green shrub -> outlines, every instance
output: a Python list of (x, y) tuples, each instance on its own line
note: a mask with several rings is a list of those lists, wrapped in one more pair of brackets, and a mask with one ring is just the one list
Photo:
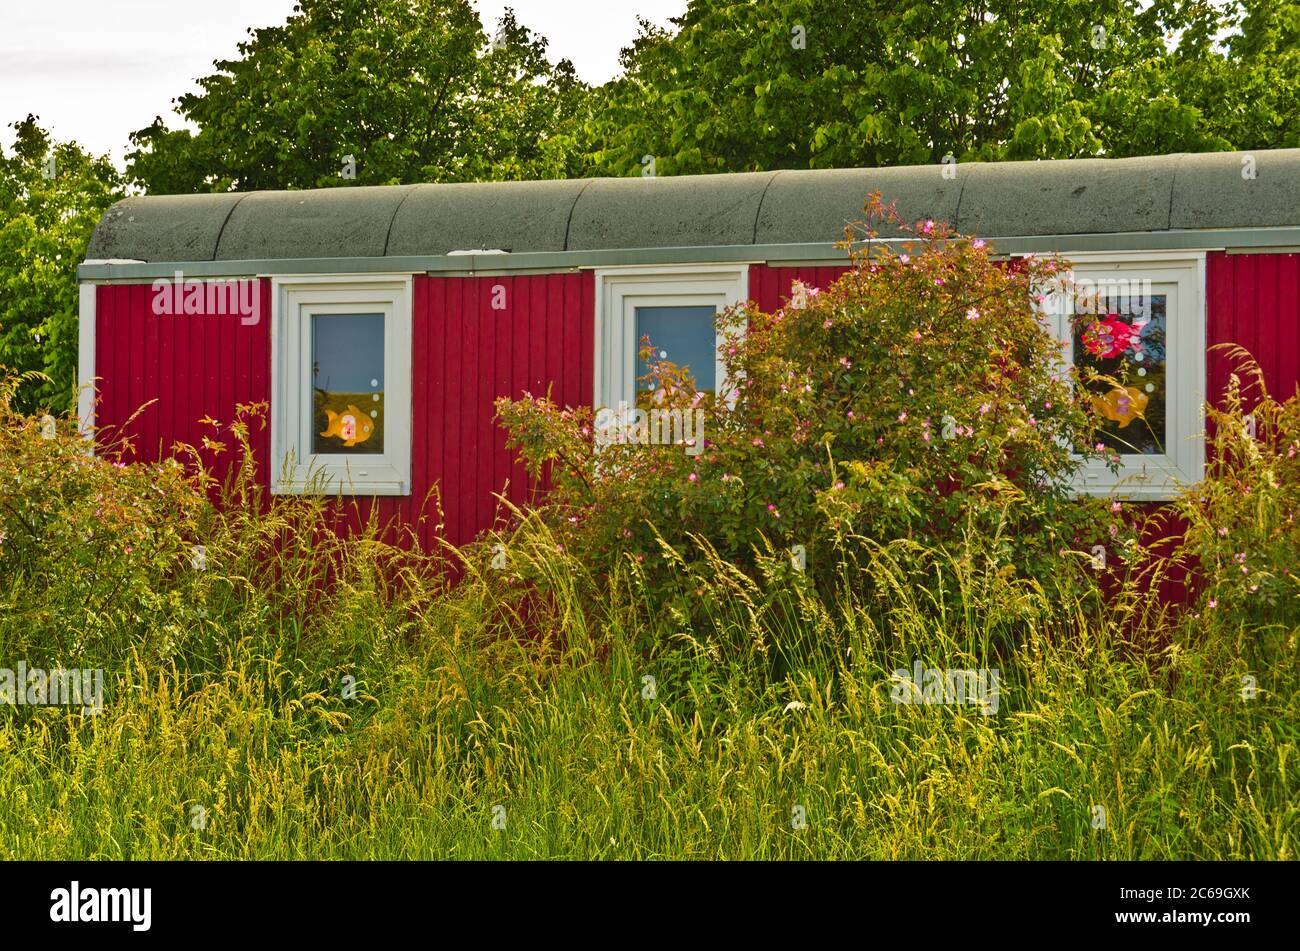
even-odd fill
[[(1061, 274), (1058, 262), (1032, 259), (1013, 267), (995, 261), (985, 244), (927, 220), (900, 250), (879, 247), (868, 223), (865, 242), (852, 252), (852, 268), (824, 292), (798, 286), (790, 303), (771, 314), (747, 306), (721, 316), (729, 394), (698, 393), (688, 373), (642, 349), (649, 366), (641, 409), (703, 413), (703, 441), (670, 443), (609, 442), (600, 414), (560, 407), (541, 397), (498, 401), (498, 414), (534, 475), (546, 473), (554, 487), (543, 513), (559, 542), (598, 577), (622, 556), (642, 566), (652, 602), (669, 598), (681, 559), (699, 564), (701, 545), (752, 574), (762, 551), (790, 552), (821, 591), (843, 583), (877, 547), (899, 541), (945, 551), (967, 550), (1017, 577), (1091, 586), (1083, 557), (1069, 556), (1116, 532), (1110, 513), (1099, 501), (1076, 498), (1069, 479), (1080, 463), (1101, 455), (1085, 391), (1057, 373), (1060, 346), (1041, 321), (1036, 301)], [(873, 197), (869, 220), (897, 216)]]
[(1300, 458), (1300, 392), (1280, 403), (1268, 395), (1262, 372), (1247, 352), (1232, 346), (1229, 353), (1239, 361), (1243, 372), (1231, 374), (1220, 405), (1207, 405), (1208, 458), (1204, 480), (1184, 492), (1174, 507), (1187, 524), (1179, 555), (1193, 563), (1200, 588), (1196, 607), (1207, 620), (1213, 616), (1217, 627), (1252, 630), (1257, 649), (1275, 654), (1284, 649), (1294, 656), (1296, 635), (1300, 628)]

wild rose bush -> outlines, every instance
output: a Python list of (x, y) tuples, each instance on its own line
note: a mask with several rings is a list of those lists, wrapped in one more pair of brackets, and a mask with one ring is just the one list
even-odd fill
[(727, 393), (697, 393), (687, 373), (665, 362), (649, 363), (649, 408), (704, 412), (705, 432), (700, 443), (594, 445), (601, 433), (592, 412), (558, 407), (541, 398), (497, 402), (498, 415), (534, 474), (546, 473), (552, 490), (545, 513), (562, 546), (593, 567), (627, 555), (651, 575), (704, 541), (726, 560), (753, 567), (757, 551), (802, 547), (806, 569), (819, 584), (841, 577), (844, 553), (903, 540), (950, 550), (977, 538), (997, 565), (1029, 579), (1060, 576), (1064, 565), (1084, 566), (1083, 550), (1109, 535), (1110, 515), (1102, 504), (1076, 498), (1069, 481), (1078, 464), (1102, 456), (1085, 390), (1059, 371), (1060, 345), (1040, 321), (1037, 304), (1063, 277), (1057, 261), (1028, 259), (1017, 267), (996, 263), (985, 244), (930, 221), (919, 223), (899, 250), (879, 246), (872, 223), (895, 214), (874, 195), (847, 273), (823, 292), (796, 285), (792, 299), (772, 314), (747, 306), (723, 316)]

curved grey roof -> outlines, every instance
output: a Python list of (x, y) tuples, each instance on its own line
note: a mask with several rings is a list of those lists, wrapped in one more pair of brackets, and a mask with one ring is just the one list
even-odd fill
[(1300, 226), (1300, 148), (1239, 153), (1178, 154), (1155, 157), (915, 166), (877, 169), (806, 170), (676, 177), (330, 188), (313, 190), (127, 198), (106, 211), (88, 244), (87, 259), (174, 262), (432, 256), (476, 249), (498, 249), (514, 253), (824, 243), (841, 240), (845, 223), (860, 219), (866, 194), (879, 190), (909, 220), (932, 218), (953, 223), (961, 232), (993, 237)]

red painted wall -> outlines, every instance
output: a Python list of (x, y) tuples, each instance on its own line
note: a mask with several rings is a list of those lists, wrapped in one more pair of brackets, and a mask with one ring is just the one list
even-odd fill
[[(1231, 254), (1217, 252), (1207, 255), (1207, 344), (1231, 342), (1250, 350), (1263, 369), (1271, 395), (1281, 401), (1294, 394), (1300, 382), (1300, 254)], [(789, 296), (792, 282), (797, 279), (811, 286), (826, 287), (848, 268), (844, 267), (795, 268), (759, 266), (750, 268), (750, 295), (764, 311), (778, 308)], [(1208, 397), (1217, 400), (1228, 378), (1231, 362), (1222, 353), (1214, 352), (1207, 356)]]
[(752, 265), (749, 274), (749, 295), (762, 311), (772, 312), (782, 306), (790, 296), (792, 283), (797, 280), (809, 286), (824, 288), (849, 269), (848, 265), (823, 267), (773, 267), (765, 265)]
[[(417, 276), (414, 283), (412, 496), (378, 499), (378, 517), (412, 525), (426, 515), (417, 532), (424, 546), (435, 544), (435, 509), (421, 507), (431, 488), (440, 487), (445, 525), (443, 536), (456, 545), (468, 542), (500, 514), (493, 494), (509, 484), (508, 497), (518, 505), (536, 491), (505, 447), (506, 435), (492, 420), (495, 397), (547, 392), (562, 405), (589, 405), (592, 398), (594, 311), (594, 276), (588, 271), (538, 276), (451, 278)], [(133, 438), (136, 459), (156, 459), (179, 440), (196, 446), (213, 431), (197, 421), (207, 415), (228, 424), (237, 404), (270, 400), (270, 283), (261, 281), (262, 320), (247, 326), (236, 315), (154, 316), (150, 285), (104, 285), (97, 288), (96, 353), (101, 441), (110, 440), (134, 410), (150, 400), (158, 400), (121, 432)], [(1212, 255), (1208, 259), (1207, 318), (1209, 343), (1232, 341), (1251, 349), (1262, 366), (1273, 396), (1284, 399), (1300, 386), (1300, 254)], [(750, 270), (749, 295), (764, 310), (775, 310), (788, 298), (793, 280), (824, 288), (848, 268), (844, 266), (796, 268), (756, 265)], [(1208, 355), (1209, 395), (1217, 397), (1227, 379), (1228, 362), (1221, 354)], [(252, 434), (259, 461), (269, 457), (269, 429)], [(220, 474), (227, 460), (205, 449), (202, 458)], [(495, 287), (505, 289), (505, 309), (492, 310)], [(365, 517), (368, 502), (351, 516)], [(264, 464), (259, 476), (265, 486), (268, 475)]]
[[(594, 347), (594, 275), (590, 271), (554, 275), (466, 278), (415, 278), (413, 399), (415, 404), (412, 473), (418, 499), (435, 484), (441, 485), (447, 539), (458, 546), (492, 525), (498, 504), (492, 496), (509, 482), (508, 499), (519, 505), (532, 491), (523, 468), (506, 448), (506, 432), (493, 423), (493, 401), (499, 396), (517, 397), (526, 390), (540, 397), (548, 392), (559, 405), (591, 405)], [(495, 286), (505, 289), (505, 309), (492, 310)], [(434, 540), (430, 523), (419, 534), (426, 546)]]
[[(1282, 401), (1295, 394), (1300, 378), (1300, 254), (1230, 254), (1219, 252), (1207, 255), (1207, 344), (1235, 343), (1249, 349), (1263, 370), (1272, 398)], [(1207, 376), (1208, 397), (1218, 403), (1232, 367), (1230, 360), (1220, 352), (1211, 352), (1208, 357)]]
[[(214, 428), (198, 423), (206, 415), (227, 424), (234, 418), (236, 404), (270, 401), (270, 290), (269, 281), (261, 281), (261, 318), (257, 324), (245, 325), (236, 313), (160, 316), (152, 312), (154, 293), (148, 284), (98, 286), (96, 300), (95, 375), (98, 379), (97, 420), (100, 444), (129, 437), (132, 447), (127, 459), (154, 460), (167, 455), (177, 440), (200, 448), (203, 436), (215, 437)], [(204, 463), (223, 478), (232, 454), (200, 450)], [(269, 429), (250, 434), (255, 451), (264, 460), (269, 454)], [(157, 400), (130, 422), (132, 413), (151, 400)]]
[[(435, 544), (436, 507), (424, 500), (435, 486), (440, 488), (446, 540), (461, 545), (492, 524), (500, 506), (492, 494), (508, 488), (508, 497), (518, 505), (534, 490), (506, 447), (506, 433), (493, 422), (495, 397), (548, 392), (562, 405), (591, 404), (594, 315), (594, 278), (590, 271), (542, 276), (462, 278), (414, 278), (412, 361), (412, 495), (377, 499), (378, 519), (413, 525), (425, 514), (417, 532), (423, 546)], [(270, 400), (270, 283), (262, 281), (262, 320), (247, 326), (234, 314), (159, 316), (152, 313), (153, 292), (148, 284), (100, 286), (97, 290), (96, 373), (99, 379), (97, 419), (101, 444), (129, 435), (135, 447), (127, 459), (152, 461), (168, 454), (176, 440), (197, 446), (215, 431), (197, 422), (206, 415), (229, 424), (237, 404)], [(262, 485), (268, 485), (269, 429), (252, 434)], [(223, 478), (231, 455), (202, 451), (202, 458)], [(368, 501), (343, 513), (353, 523), (370, 515)], [(504, 288), (504, 309), (492, 310), (495, 287)], [(124, 425), (133, 412), (150, 400), (157, 400), (128, 425)]]

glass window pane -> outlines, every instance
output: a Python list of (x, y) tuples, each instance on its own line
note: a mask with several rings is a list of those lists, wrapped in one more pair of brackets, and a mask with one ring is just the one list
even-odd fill
[(698, 390), (712, 392), (716, 386), (716, 340), (714, 323), (716, 308), (710, 305), (692, 305), (688, 306), (657, 306), (635, 307), (638, 389), (648, 388), (646, 383), (640, 379), (648, 373), (650, 368), (640, 355), (641, 340), (648, 335), (653, 349), (653, 356), (689, 368)]
[(1074, 321), (1073, 353), (1086, 387), (1092, 393), (1092, 407), (1103, 421), (1099, 439), (1107, 448), (1126, 454), (1163, 454), (1166, 450), (1166, 368), (1167, 294), (1161, 293), (1122, 295), (1102, 295), (1089, 301), (1079, 300)]
[(384, 451), (384, 314), (318, 314), (311, 317), (312, 380), (314, 413), (312, 433), (312, 452), (330, 454), (378, 454)]

